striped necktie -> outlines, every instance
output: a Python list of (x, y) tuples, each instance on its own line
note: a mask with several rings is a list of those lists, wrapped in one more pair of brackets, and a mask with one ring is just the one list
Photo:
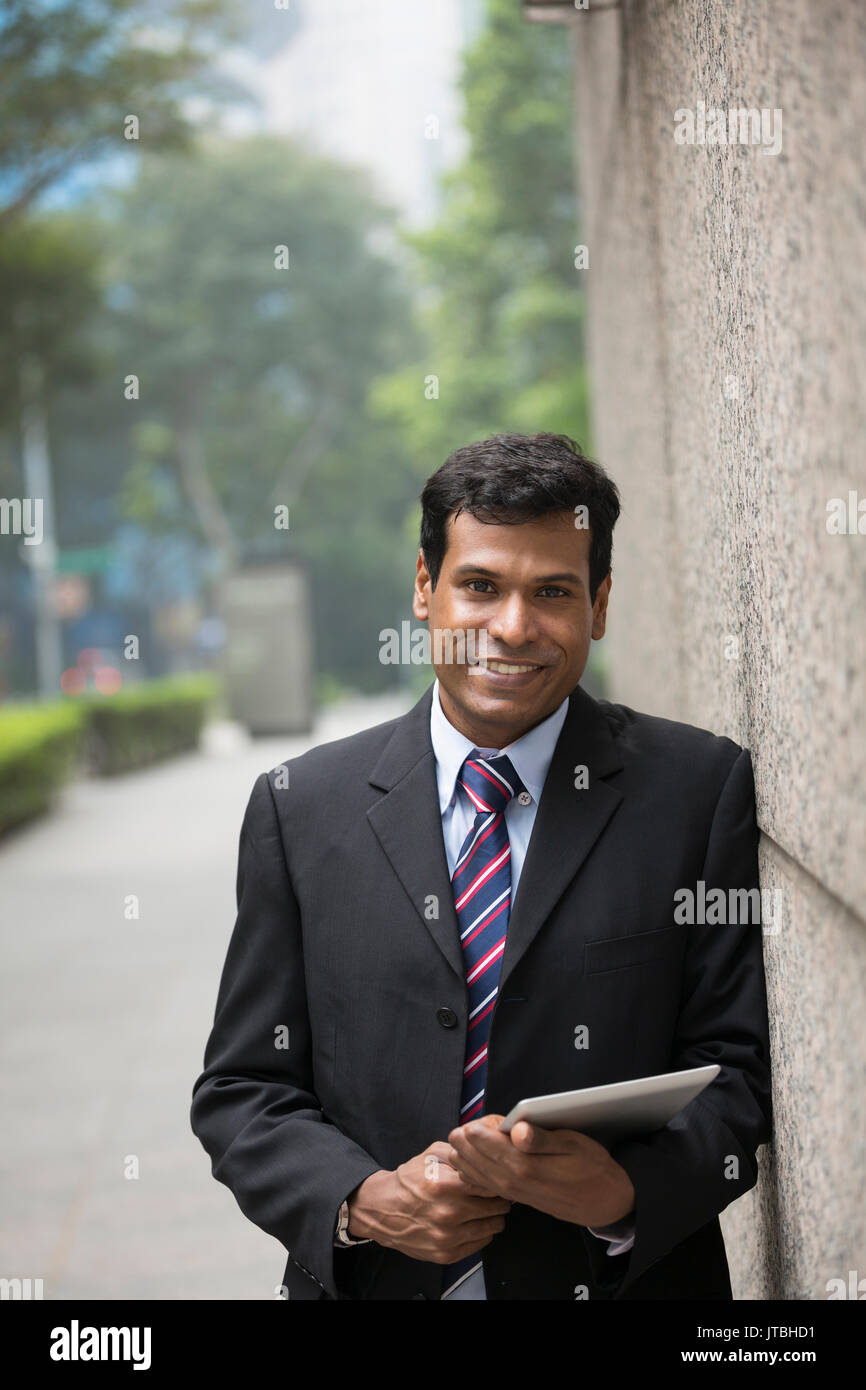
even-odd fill
[[(454, 866), (452, 881), (468, 991), (468, 1021), (459, 1124), (464, 1124), (484, 1114), (488, 1036), (497, 994), (501, 962), (505, 947), (511, 895), (510, 846), (504, 814), (507, 803), (517, 794), (522, 804), (531, 799), (506, 754), (484, 756), (474, 748), (462, 765), (458, 780), (477, 813)], [(482, 1264), (475, 1254), (446, 1267), (442, 1297), (451, 1292)]]

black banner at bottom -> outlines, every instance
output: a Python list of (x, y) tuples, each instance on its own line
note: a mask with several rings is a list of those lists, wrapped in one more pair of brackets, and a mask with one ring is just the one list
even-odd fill
[(358, 1373), (361, 1362), (395, 1369), (403, 1334), (409, 1335), (412, 1362), (431, 1369), (447, 1367), (449, 1333), (461, 1340), (478, 1329), (477, 1316), (488, 1331), (483, 1366), (503, 1364), (513, 1370), (512, 1356), (547, 1362), (551, 1354), (573, 1354), (581, 1371), (597, 1365), (601, 1372), (666, 1371), (676, 1366), (806, 1366), (826, 1375), (844, 1369), (864, 1328), (860, 1299), (820, 1302), (627, 1302), (547, 1304), (544, 1313), (536, 1306), (526, 1326), (501, 1320), (508, 1303), (489, 1303), (473, 1314), (467, 1304), (448, 1305), (443, 1324), (417, 1312), (395, 1326), (394, 1311), (379, 1313), (371, 1302), (328, 1312), (328, 1300), (316, 1312), (309, 1302), (94, 1302), (3, 1300), (3, 1346), (5, 1364), (19, 1371), (48, 1373), (51, 1377), (98, 1376), (100, 1369), (143, 1374), (159, 1382), (183, 1369), (218, 1376), (260, 1374), (272, 1366), (290, 1368), (300, 1349), (286, 1337), (325, 1337), (317, 1354), (315, 1341), (302, 1342), (305, 1367), (311, 1356), (336, 1373)]

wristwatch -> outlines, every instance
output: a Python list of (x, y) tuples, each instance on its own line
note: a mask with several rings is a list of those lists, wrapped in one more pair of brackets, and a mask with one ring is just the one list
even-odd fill
[(335, 1244), (343, 1246), (350, 1246), (370, 1243), (369, 1238), (359, 1239), (351, 1237), (348, 1233), (349, 1210), (348, 1201), (344, 1199), (339, 1209), (338, 1218), (335, 1233)]

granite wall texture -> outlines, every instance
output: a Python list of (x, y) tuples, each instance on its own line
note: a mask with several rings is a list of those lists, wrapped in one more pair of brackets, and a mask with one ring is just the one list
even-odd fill
[[(762, 1150), (759, 1186), (722, 1216), (736, 1298), (823, 1299), (831, 1278), (866, 1277), (866, 925), (864, 921), (864, 847), (866, 843), (866, 535), (829, 534), (826, 503), (833, 498), (866, 500), (866, 169), (866, 8), (857, 0), (627, 0), (618, 10), (591, 10), (574, 15), (563, 38), (574, 46), (581, 225), (588, 249), (589, 348), (593, 379), (594, 451), (621, 485), (625, 508), (616, 534), (609, 634), (614, 699), (724, 733), (753, 751), (764, 885), (783, 891), (780, 929), (764, 938), (771, 1016), (775, 1103), (775, 1141)], [(778, 154), (755, 144), (697, 144), (700, 101), (708, 108), (765, 108), (768, 147), (782, 134)], [(686, 108), (694, 113), (696, 143), (678, 143), (674, 133)]]

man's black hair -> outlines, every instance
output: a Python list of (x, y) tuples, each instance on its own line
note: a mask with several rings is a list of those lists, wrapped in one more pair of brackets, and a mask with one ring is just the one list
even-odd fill
[(621, 508), (617, 486), (601, 466), (584, 456), (575, 441), (565, 435), (542, 433), (530, 436), (504, 432), (462, 447), (454, 451), (426, 483), (421, 495), (422, 509), (420, 544), (434, 590), (438, 580), (447, 547), (446, 523), (451, 515), (466, 511), (484, 523), (517, 524), (556, 512), (573, 512), (577, 506), (586, 506), (590, 533), (590, 599), (593, 603), (599, 586), (611, 569), (612, 533)]

